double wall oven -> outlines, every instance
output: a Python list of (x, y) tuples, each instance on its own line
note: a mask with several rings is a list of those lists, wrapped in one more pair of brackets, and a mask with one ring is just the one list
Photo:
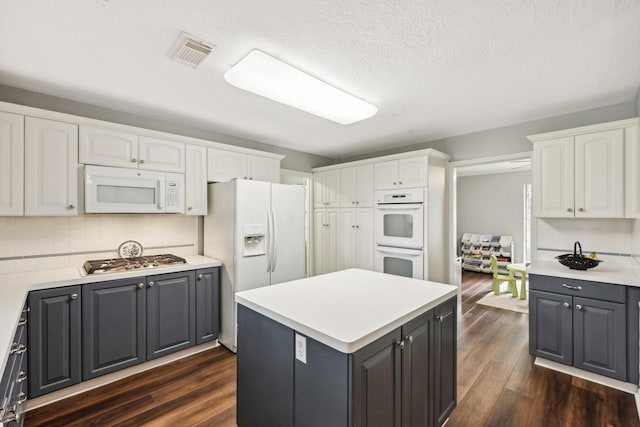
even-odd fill
[(374, 216), (374, 233), (376, 245), (374, 264), (374, 270), (397, 275), (422, 279), (424, 278), (424, 188), (381, 191), (376, 192), (376, 208)]

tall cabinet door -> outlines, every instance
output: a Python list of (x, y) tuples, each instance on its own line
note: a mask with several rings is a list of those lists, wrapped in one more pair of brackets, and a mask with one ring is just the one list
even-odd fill
[(193, 271), (151, 276), (147, 276), (147, 359), (151, 360), (192, 346), (196, 343), (195, 318), (195, 283)]
[(360, 208), (356, 210), (357, 220), (356, 227), (357, 235), (356, 237), (357, 241), (356, 245), (357, 249), (357, 258), (356, 267), (367, 270), (373, 270), (374, 266), (374, 213), (372, 208)]
[(573, 332), (572, 297), (558, 294), (538, 291), (530, 291), (529, 350), (530, 354), (568, 365), (573, 365)]
[(358, 237), (356, 209), (341, 209), (340, 244), (340, 269), (345, 269), (357, 267), (358, 261)]
[(29, 377), (29, 397), (35, 397), (79, 383), (81, 379), (81, 309), (80, 286), (74, 286), (29, 292), (28, 302), (30, 310), (28, 337)]
[(145, 358), (145, 277), (95, 283), (83, 285), (82, 317), (83, 353), (83, 381), (93, 378), (144, 362)]
[(207, 215), (207, 152), (205, 147), (190, 145), (186, 145), (186, 171), (185, 176), (186, 186), (185, 184), (186, 212), (187, 215)]
[(339, 242), (340, 232), (340, 209), (327, 210), (327, 225), (328, 223), (327, 231), (328, 235), (327, 254), (327, 262), (328, 272), (333, 272), (339, 270), (340, 248)]
[(325, 221), (326, 215), (325, 210), (314, 210), (314, 257), (315, 261), (314, 266), (314, 271), (315, 275), (324, 274), (328, 272), (327, 263), (327, 226)]
[(624, 129), (613, 130), (575, 136), (575, 217), (606, 218), (622, 218), (624, 214)]
[(340, 207), (355, 207), (358, 196), (357, 193), (357, 167), (348, 167), (348, 168), (339, 169), (341, 174), (340, 181), (341, 184), (340, 193), (341, 200)]
[(573, 335), (574, 339), (574, 366), (589, 371), (624, 381), (627, 381), (626, 356), (626, 305), (622, 304), (577, 297), (573, 297), (574, 309)]
[(24, 182), (24, 117), (20, 115), (0, 112), (0, 215), (17, 216), (23, 215), (24, 211), (23, 204)]
[(552, 140), (537, 142), (534, 145), (533, 174), (533, 202), (534, 216), (539, 217), (570, 218), (574, 217), (574, 137), (568, 137)]
[(78, 211), (77, 207), (78, 199), (77, 195), (78, 135), (78, 126), (72, 124), (30, 117), (26, 117), (25, 122), (25, 216), (64, 216), (77, 215)]
[(402, 338), (406, 344), (402, 357), (402, 385), (403, 389), (402, 410), (402, 427), (419, 427), (431, 425), (432, 411), (432, 401), (433, 391), (429, 388), (433, 381), (433, 373), (430, 368), (432, 361), (432, 344), (433, 340), (432, 319), (433, 314), (430, 310), (402, 326)]
[(434, 412), (434, 425), (440, 426), (444, 423), (456, 406), (457, 398), (457, 365), (456, 361), (457, 349), (457, 299), (453, 298), (433, 309), (433, 368), (434, 388), (433, 392)]
[(219, 303), (219, 268), (196, 270), (196, 344), (200, 344), (217, 339), (219, 334), (219, 320), (220, 316)]
[(374, 207), (374, 167), (372, 163), (367, 165), (362, 165), (357, 167), (356, 207), (362, 208), (367, 207)]

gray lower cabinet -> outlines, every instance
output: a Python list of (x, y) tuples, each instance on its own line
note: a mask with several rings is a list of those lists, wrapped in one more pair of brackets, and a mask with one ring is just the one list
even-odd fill
[(237, 422), (240, 427), (272, 425), (306, 427), (337, 426), (379, 427), (418, 427), (443, 425), (456, 404), (456, 299), (454, 298), (421, 315), (352, 354), (342, 353), (306, 336), (306, 362), (294, 358), (295, 331), (239, 304), (238, 308), (238, 391)]
[(219, 288), (220, 284), (219, 280), (219, 268), (196, 270), (196, 344), (200, 344), (217, 339), (219, 332), (220, 313), (219, 306)]
[(544, 276), (532, 275), (530, 282), (530, 299), (529, 347), (530, 354), (627, 382), (627, 312), (625, 287), (617, 285), (573, 280)]
[(145, 358), (145, 277), (126, 279), (88, 284), (82, 287), (83, 296), (82, 301), (82, 325), (83, 343), (82, 347), (83, 367), (83, 381), (144, 362)]
[(81, 286), (76, 286), (66, 287), (29, 292), (28, 303), (30, 310), (28, 334), (29, 376), (29, 396), (32, 398), (79, 383), (81, 378)]
[(146, 345), (147, 361), (193, 346), (196, 342), (195, 319), (195, 304), (196, 306), (194, 271), (185, 271), (185, 272), (148, 276), (146, 297), (147, 309), (147, 326)]
[(24, 421), (24, 405), (27, 395), (27, 357), (26, 353), (27, 347), (27, 311), (23, 310), (15, 332), (6, 366), (4, 372), (0, 372), (0, 426), (15, 427), (19, 427), (23, 425)]

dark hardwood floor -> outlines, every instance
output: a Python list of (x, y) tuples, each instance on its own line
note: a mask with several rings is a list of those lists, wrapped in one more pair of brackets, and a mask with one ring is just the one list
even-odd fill
[[(490, 275), (465, 272), (463, 276), (462, 305), (458, 320), (458, 404), (446, 427), (495, 426), (553, 427), (558, 426), (609, 426), (640, 427), (633, 396), (622, 392), (533, 365), (533, 358), (528, 353), (528, 315), (477, 305), (476, 301), (491, 290)], [(193, 356), (29, 412), (26, 417), (25, 426), (235, 426), (236, 359), (234, 355), (221, 346)]]

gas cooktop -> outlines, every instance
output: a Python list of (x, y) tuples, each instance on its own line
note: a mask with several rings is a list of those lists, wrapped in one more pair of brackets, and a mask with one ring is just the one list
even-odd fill
[(126, 258), (118, 258), (86, 261), (83, 266), (84, 270), (89, 274), (98, 274), (119, 272), (144, 269), (172, 265), (186, 264), (186, 259), (170, 254), (161, 254), (159, 255), (154, 255)]

